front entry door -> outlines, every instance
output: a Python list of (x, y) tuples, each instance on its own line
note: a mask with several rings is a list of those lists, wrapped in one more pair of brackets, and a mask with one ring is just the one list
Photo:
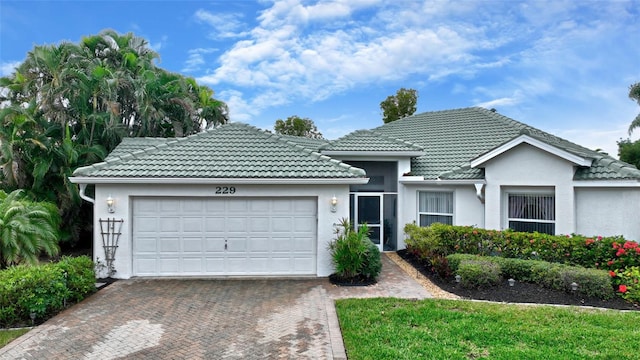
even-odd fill
[(366, 223), (370, 231), (369, 233), (369, 237), (373, 243), (377, 245), (381, 252), (383, 250), (383, 244), (381, 240), (384, 238), (382, 222), (383, 216), (383, 196), (378, 194), (374, 195), (368, 194), (354, 194), (355, 206), (354, 222), (357, 230), (361, 225)]

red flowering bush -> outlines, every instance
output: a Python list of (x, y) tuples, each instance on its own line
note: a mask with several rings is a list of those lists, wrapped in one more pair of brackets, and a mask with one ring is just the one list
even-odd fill
[(640, 304), (640, 267), (634, 266), (624, 269), (616, 270), (612, 276), (612, 279), (618, 294), (623, 298), (628, 301)]

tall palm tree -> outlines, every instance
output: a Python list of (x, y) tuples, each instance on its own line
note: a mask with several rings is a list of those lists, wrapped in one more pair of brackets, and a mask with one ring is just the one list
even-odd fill
[(0, 190), (0, 269), (9, 265), (23, 263), (34, 264), (38, 263), (38, 256), (43, 252), (50, 256), (58, 255), (59, 250), (58, 243), (58, 230), (60, 219), (55, 205), (48, 203), (41, 203), (30, 201), (23, 196), (22, 190), (16, 190), (8, 194)]
[[(640, 106), (640, 82), (630, 85), (629, 98), (636, 101)], [(640, 128), (640, 114), (638, 114), (634, 120), (632, 122), (628, 130), (629, 134), (630, 136), (634, 129), (639, 128)]]

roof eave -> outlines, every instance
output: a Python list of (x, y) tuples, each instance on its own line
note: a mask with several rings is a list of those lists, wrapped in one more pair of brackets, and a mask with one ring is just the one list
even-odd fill
[(353, 151), (331, 150), (321, 150), (321, 154), (329, 156), (369, 156), (392, 157), (417, 157), (422, 156), (426, 153), (423, 151)]
[(267, 184), (271, 185), (276, 184), (339, 184), (367, 184), (370, 179), (365, 177), (351, 178), (148, 178), (142, 177), (138, 178), (128, 177), (90, 177), (76, 176), (68, 178), (72, 183), (81, 184), (206, 184), (250, 184), (263, 185)]
[(596, 188), (619, 187), (640, 187), (640, 179), (620, 179), (616, 180), (574, 180), (573, 185), (577, 188), (587, 188), (591, 187)]
[(486, 179), (461, 179), (455, 180), (443, 179), (426, 179), (422, 176), (406, 176), (400, 178), (399, 181), (401, 184), (412, 185), (458, 185), (481, 184), (486, 184)]
[(476, 168), (519, 145), (525, 143), (552, 154), (579, 166), (588, 167), (592, 166), (593, 159), (580, 156), (574, 154), (544, 142), (527, 135), (521, 135), (501, 145), (474, 159), (470, 162), (471, 168)]

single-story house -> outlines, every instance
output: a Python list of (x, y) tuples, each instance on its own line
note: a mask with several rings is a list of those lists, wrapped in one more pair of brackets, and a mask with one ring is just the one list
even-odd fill
[[(334, 237), (336, 225), (343, 218), (349, 218), (356, 224), (368, 223), (371, 240), (383, 250), (391, 251), (404, 248), (403, 226), (414, 221), (424, 227), (434, 222), (556, 234), (619, 235), (640, 241), (640, 169), (488, 110), (476, 107), (416, 114), (370, 130), (359, 130), (333, 141), (276, 135), (242, 123), (231, 123), (181, 139), (127, 138), (101, 163), (77, 169), (70, 180), (80, 185), (83, 198), (94, 203), (94, 260), (110, 259), (117, 278), (156, 276), (327, 276), (333, 271), (327, 246)], [(94, 199), (83, 193), (88, 185), (95, 186)], [(117, 249), (112, 257), (109, 249)]]

